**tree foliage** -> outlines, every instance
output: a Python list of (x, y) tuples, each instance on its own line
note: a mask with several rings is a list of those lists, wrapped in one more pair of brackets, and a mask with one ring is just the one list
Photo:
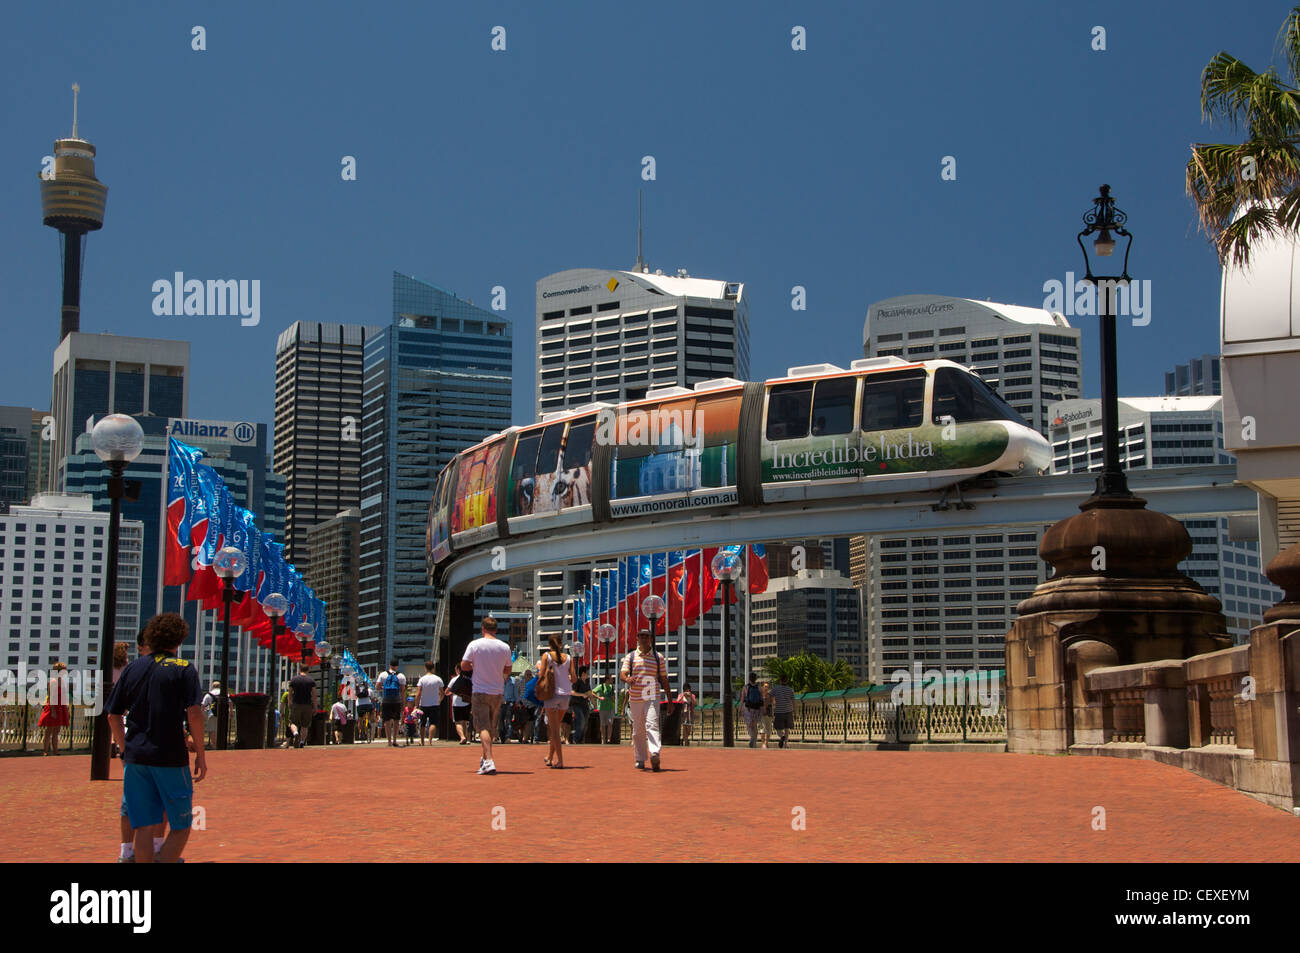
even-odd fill
[(1186, 170), (1186, 188), (1196, 207), (1200, 225), (1215, 246), (1221, 264), (1248, 265), (1252, 249), (1269, 236), (1295, 235), (1300, 225), (1300, 71), (1300, 6), (1293, 8), (1278, 35), (1278, 45), (1287, 65), (1285, 81), (1272, 66), (1258, 73), (1224, 50), (1215, 55), (1203, 71), (1200, 96), (1203, 119), (1226, 122), (1232, 129), (1245, 129), (1246, 140), (1240, 144), (1194, 144)]
[(775, 683), (784, 674), (789, 676), (789, 684), (796, 693), (815, 691), (842, 690), (853, 687), (856, 683), (855, 672), (843, 658), (832, 663), (806, 652), (801, 654), (783, 658), (772, 657), (766, 660), (765, 673)]

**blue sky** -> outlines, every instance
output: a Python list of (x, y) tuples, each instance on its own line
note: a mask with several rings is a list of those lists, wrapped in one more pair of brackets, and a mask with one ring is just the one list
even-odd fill
[[(1119, 327), (1121, 395), (1159, 394), (1166, 368), (1218, 348), (1219, 268), (1182, 189), (1190, 142), (1231, 140), (1232, 131), (1200, 122), (1199, 72), (1221, 48), (1262, 69), (1271, 59), (1286, 3), (1024, 3), (435, 4), (75, 3), (8, 5), (1, 34), (0, 271), (7, 349), (0, 404), (47, 407), (60, 301), (57, 235), (40, 224), (38, 171), (55, 138), (71, 133), (71, 82), (81, 83), (80, 133), (98, 146), (97, 174), (110, 188), (104, 229), (88, 238), (81, 329), (192, 341), (191, 415), (271, 422), (275, 337), (296, 319), (385, 324), (391, 315), (391, 271), (413, 274), (487, 307), (493, 285), (504, 285), (515, 336), (515, 421), (532, 418), (535, 281), (571, 267), (629, 268), (634, 262), (636, 189), (644, 188), (646, 258), (653, 269), (745, 282), (751, 303), (753, 377), (773, 376), (789, 365), (858, 358), (866, 306), (892, 295), (932, 292), (1041, 307), (1044, 281), (1082, 270), (1074, 237), (1099, 183), (1110, 183), (1135, 235), (1131, 273), (1152, 282), (1151, 325)], [(154, 316), (151, 284), (180, 270), (188, 277), (261, 280), (261, 324), (242, 328), (237, 318)], [(1074, 319), (1084, 330), (1087, 396), (1098, 392), (1096, 319)], [(791, 311), (791, 286), (807, 288), (807, 312)], [(340, 179), (342, 156), (357, 157), (357, 181)], [(657, 180), (641, 181), (641, 156), (656, 157)], [(807, 51), (791, 50), (793, 26), (806, 27)], [(207, 51), (191, 50), (192, 26), (205, 27)], [(1105, 27), (1107, 51), (1091, 50), (1092, 27)], [(956, 158), (957, 180), (941, 181), (941, 160)], [(506, 51), (490, 49), (495, 25), (506, 27)]]

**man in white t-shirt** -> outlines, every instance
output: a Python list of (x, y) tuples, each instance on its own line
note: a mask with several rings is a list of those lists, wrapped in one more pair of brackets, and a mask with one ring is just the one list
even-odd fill
[(492, 756), (492, 737), (498, 719), (504, 691), (502, 675), (503, 669), (511, 664), (511, 652), (508, 644), (496, 638), (497, 621), (489, 616), (482, 621), (481, 637), (470, 642), (465, 651), (461, 664), (461, 670), (472, 674), (471, 709), (474, 729), (479, 733), (483, 754), (478, 774), (496, 774), (496, 769)]
[(420, 710), (420, 745), (425, 745), (427, 736), (430, 743), (437, 738), (437, 721), (442, 700), (445, 694), (443, 681), (435, 672), (436, 664), (432, 661), (425, 661), (426, 674), (418, 680), (415, 704)]

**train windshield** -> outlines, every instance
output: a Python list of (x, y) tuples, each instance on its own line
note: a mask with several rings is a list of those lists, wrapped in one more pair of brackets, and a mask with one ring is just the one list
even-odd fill
[(1023, 418), (984, 382), (974, 375), (952, 368), (940, 368), (935, 372), (933, 399), (933, 422), (944, 423), (943, 418), (950, 417), (957, 423), (993, 420), (1009, 420), (1027, 426)]

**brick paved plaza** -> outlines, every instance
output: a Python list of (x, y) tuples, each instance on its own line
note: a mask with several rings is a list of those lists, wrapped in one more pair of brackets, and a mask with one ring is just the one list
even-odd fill
[[(186, 861), (424, 861), (456, 856), (482, 860), (621, 861), (1017, 861), (1232, 862), (1293, 861), (1300, 858), (1300, 820), (1184, 771), (1155, 763), (1114, 759), (973, 753), (789, 751), (709, 748), (667, 749), (661, 774), (635, 771), (628, 747), (568, 746), (564, 772), (543, 767), (544, 746), (497, 746), (497, 776), (477, 776), (478, 748), (449, 745), (396, 749), (379, 744), (325, 749), (215, 752), (209, 755), (210, 777), (196, 787), (195, 803), (204, 808), (207, 829), (193, 833)], [(113, 762), (114, 782), (90, 783), (88, 756), (0, 759), (0, 848), (6, 861), (112, 861), (116, 856), (121, 763)], [(1093, 807), (1105, 807), (1107, 830), (1092, 830)], [(807, 830), (792, 830), (795, 807), (806, 809)], [(505, 831), (492, 829), (495, 808), (504, 808)]]

